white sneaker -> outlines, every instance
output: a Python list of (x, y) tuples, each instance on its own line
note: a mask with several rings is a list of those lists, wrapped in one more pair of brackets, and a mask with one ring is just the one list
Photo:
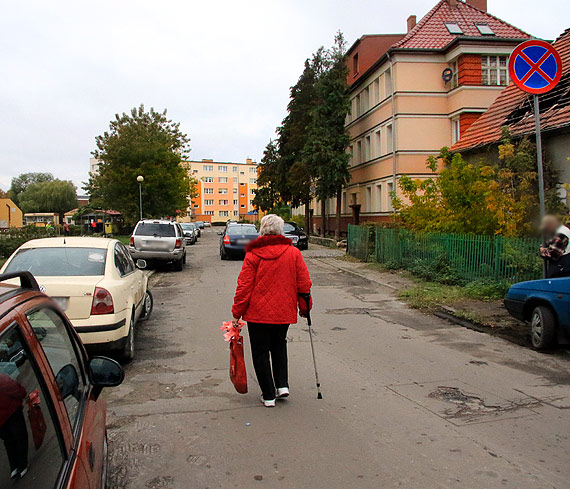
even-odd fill
[(278, 399), (282, 399), (287, 398), (290, 394), (289, 388), (285, 387), (283, 387), (277, 389), (277, 397)]
[(265, 400), (262, 395), (261, 397), (261, 401), (264, 405), (264, 406), (269, 408), (271, 407), (275, 407), (276, 405), (276, 401), (275, 399), (269, 400)]
[(19, 477), (20, 473), (19, 469), (14, 469), (11, 473), (11, 479), (17, 479)]
[(19, 475), (19, 478), (23, 478), (26, 475), (28, 471), (28, 467), (27, 467), (21, 471)]

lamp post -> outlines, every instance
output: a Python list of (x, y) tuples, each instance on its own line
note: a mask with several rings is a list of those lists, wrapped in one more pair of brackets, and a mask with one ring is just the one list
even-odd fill
[(142, 183), (144, 182), (144, 178), (142, 175), (138, 175), (140, 176), (137, 176), (137, 181), (139, 184), (139, 196), (140, 216), (140, 220), (144, 219), (143, 218), (142, 196)]

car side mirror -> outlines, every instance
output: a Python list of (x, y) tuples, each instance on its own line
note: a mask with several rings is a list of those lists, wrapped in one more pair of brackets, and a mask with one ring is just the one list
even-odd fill
[(106, 357), (96, 356), (91, 359), (89, 363), (89, 373), (93, 389), (92, 393), (95, 400), (98, 398), (103, 388), (108, 387), (114, 387), (120, 385), (124, 379), (124, 370), (118, 362), (112, 359)]
[(137, 268), (142, 270), (147, 268), (147, 264), (146, 260), (142, 259), (138, 259), (136, 263)]
[(79, 377), (75, 366), (71, 364), (67, 364), (60, 369), (55, 378), (56, 382), (61, 394), (62, 398), (66, 399), (71, 396), (78, 398)]

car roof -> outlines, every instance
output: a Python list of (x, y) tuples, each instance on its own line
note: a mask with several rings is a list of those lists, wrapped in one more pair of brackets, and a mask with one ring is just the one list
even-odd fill
[(161, 219), (143, 219), (137, 223), (137, 225), (142, 224), (146, 224), (150, 223), (157, 224), (167, 224), (174, 225), (178, 223), (169, 220)]
[(62, 237), (43, 238), (30, 240), (22, 245), (20, 249), (39, 248), (67, 247), (78, 248), (97, 248), (106, 249), (113, 243), (119, 241), (115, 239), (98, 237), (68, 237), (60, 236)]
[[(37, 282), (30, 272), (16, 272), (14, 273), (0, 274), (0, 317), (5, 315), (12, 309), (22, 303), (31, 298), (44, 295), (40, 291)], [(19, 277), (21, 282), (19, 286), (11, 283), (7, 283), (6, 280), (11, 280)], [(0, 320), (0, 332), (9, 326)]]

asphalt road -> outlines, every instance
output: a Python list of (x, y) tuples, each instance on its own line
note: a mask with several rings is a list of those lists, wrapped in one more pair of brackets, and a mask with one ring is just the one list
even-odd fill
[(394, 298), (392, 291), (335, 267), (337, 250), (314, 248), (305, 253), (314, 284), (316, 346), (324, 399), (317, 401), (306, 326), (303, 321), (291, 328), (289, 337), (291, 397), (272, 410), (262, 407), (246, 344), (250, 390), (246, 396), (235, 393), (228, 377), (229, 352), (218, 327), (228, 318), (241, 261), (220, 261), (216, 231), (207, 230), (198, 244), (189, 248), (188, 264), (183, 272), (162, 271), (152, 277), (155, 308), (152, 318), (137, 328), (135, 360), (126, 367), (126, 380), (121, 387), (109, 391), (110, 488), (244, 489), (265, 487), (295, 489), (401, 488), (412, 489), (461, 488), (561, 489), (570, 487), (570, 375), (567, 361), (556, 356), (543, 355), (493, 337), (462, 328), (408, 309)]

